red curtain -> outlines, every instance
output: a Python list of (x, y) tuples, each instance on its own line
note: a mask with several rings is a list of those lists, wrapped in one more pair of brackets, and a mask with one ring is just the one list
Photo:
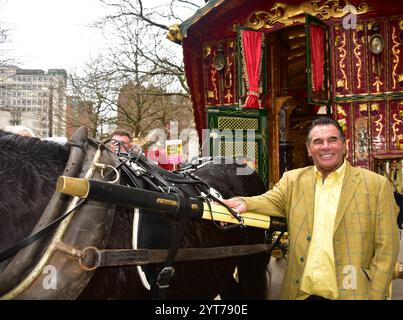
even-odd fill
[(243, 59), (244, 61), (243, 65), (246, 69), (243, 73), (246, 78), (247, 93), (247, 97), (245, 103), (245, 108), (259, 108), (260, 106), (259, 98), (260, 90), (261, 57), (262, 55), (262, 33), (260, 32), (245, 30), (241, 30), (242, 45)]
[(310, 27), (310, 45), (311, 59), (312, 81), (312, 87), (313, 91), (319, 91), (324, 90), (324, 40), (325, 32), (324, 28), (310, 23), (309, 29)]

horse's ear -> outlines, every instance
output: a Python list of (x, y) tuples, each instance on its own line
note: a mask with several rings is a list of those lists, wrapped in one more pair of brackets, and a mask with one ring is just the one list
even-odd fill
[(88, 135), (88, 130), (85, 126), (81, 126), (74, 132), (70, 139), (71, 140), (78, 140), (87, 139)]
[(86, 127), (82, 126), (76, 130), (68, 141), (69, 142), (65, 145), (76, 145), (82, 147), (80, 148), (84, 148), (85, 142), (87, 141), (88, 137), (88, 130)]

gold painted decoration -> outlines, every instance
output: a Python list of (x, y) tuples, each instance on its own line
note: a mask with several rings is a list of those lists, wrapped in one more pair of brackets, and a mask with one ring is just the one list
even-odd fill
[(336, 81), (336, 84), (337, 88), (344, 88), (345, 86), (345, 80), (339, 79)]
[(368, 115), (368, 105), (366, 103), (363, 103), (359, 104), (359, 110), (360, 114), (364, 116)]
[[(227, 89), (231, 88), (233, 84), (232, 81), (232, 69), (233, 63), (232, 63), (230, 58), (228, 57), (227, 56), (226, 68), (224, 76), (224, 87)], [(228, 91), (229, 93), (229, 90)]]
[(181, 44), (183, 39), (180, 28), (179, 24), (175, 24), (171, 26), (169, 26), (168, 32), (166, 38), (171, 41), (175, 43)]
[(337, 119), (339, 120), (337, 120), (342, 128), (344, 134), (346, 134), (347, 130), (347, 122), (346, 117), (347, 119), (347, 114), (346, 112), (341, 105), (336, 105)]
[(380, 76), (376, 76), (375, 79), (374, 83), (371, 85), (374, 86), (376, 88), (376, 92), (380, 92), (380, 86), (384, 85), (382, 84), (384, 83), (380, 80)]
[(215, 100), (218, 100), (218, 90), (216, 82), (217, 78), (216, 80), (217, 70), (214, 68), (212, 68), (210, 77), (211, 83), (213, 87), (214, 97)]
[[(245, 26), (257, 30), (264, 28), (272, 28), (274, 24), (279, 23), (283, 24), (287, 26), (299, 22), (305, 22), (305, 14), (309, 14), (313, 16), (319, 16), (323, 21), (332, 18), (338, 18), (343, 17), (351, 12), (357, 15), (363, 14), (373, 10), (367, 3), (362, 2), (356, 6), (352, 5), (351, 1), (345, 0), (328, 0), (322, 1), (312, 0), (297, 4), (288, 4), (277, 1), (269, 11), (257, 11), (252, 13), (247, 19)], [(350, 10), (343, 10), (347, 5)]]
[(377, 120), (374, 120), (375, 126), (375, 132), (378, 134), (372, 139), (379, 141), (381, 138), (381, 134), (383, 129), (382, 118), (383, 120), (382, 114), (379, 114), (379, 116)]
[(397, 85), (397, 75), (396, 70), (399, 64), (400, 60), (399, 56), (400, 52), (399, 48), (400, 44), (397, 37), (396, 33), (396, 29), (393, 25), (392, 30), (392, 44), (393, 42), (392, 51), (392, 89), (396, 89)]
[[(399, 131), (399, 124), (403, 122), (403, 121), (399, 119), (399, 115), (396, 113), (395, 112), (392, 116), (393, 120), (392, 131), (393, 135), (392, 136), (392, 141), (395, 142), (396, 140), (396, 144), (399, 148), (400, 146), (400, 136), (402, 135), (398, 135)], [(399, 139), (396, 138), (399, 137)]]
[[(340, 59), (339, 64), (339, 68), (342, 74), (342, 78), (344, 86), (345, 89), (348, 90), (348, 86), (347, 77), (345, 70), (346, 66), (345, 62), (344, 62), (346, 58), (347, 52), (345, 48), (346, 44), (346, 36), (344, 32), (343, 35), (343, 39), (341, 43), (341, 46), (336, 49), (339, 51), (339, 57)], [(339, 82), (336, 83), (339, 84)]]
[(207, 58), (212, 52), (212, 48), (209, 46), (207, 46), (205, 47), (203, 53), (204, 51), (204, 58)]
[(348, 117), (347, 116), (346, 112), (341, 105), (337, 105), (337, 108), (336, 106), (338, 116)]
[(360, 89), (361, 87), (361, 65), (362, 67), (361, 58), (360, 60), (361, 53), (360, 48), (363, 46), (359, 44), (357, 40), (357, 36), (356, 32), (354, 32), (352, 33), (353, 37), (353, 42), (355, 45), (353, 52), (357, 60), (356, 64), (355, 64), (357, 68), (356, 77), (357, 75), (357, 88)]

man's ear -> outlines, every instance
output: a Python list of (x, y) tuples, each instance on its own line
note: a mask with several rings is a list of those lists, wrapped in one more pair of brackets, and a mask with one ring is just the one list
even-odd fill
[(310, 146), (307, 142), (306, 144), (307, 152), (309, 157), (311, 157), (310, 148)]
[(343, 153), (344, 157), (347, 157), (348, 151), (347, 147), (347, 143), (345, 141), (343, 144)]

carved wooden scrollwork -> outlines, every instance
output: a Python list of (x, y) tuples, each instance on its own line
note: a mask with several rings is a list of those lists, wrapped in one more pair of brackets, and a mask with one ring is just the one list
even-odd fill
[(351, 11), (343, 9), (346, 7), (354, 10), (354, 14), (363, 14), (372, 10), (372, 8), (367, 3), (363, 2), (354, 7), (349, 0), (334, 0), (318, 1), (313, 0), (297, 4), (288, 4), (277, 1), (269, 11), (257, 11), (252, 13), (248, 18), (245, 26), (257, 30), (263, 28), (272, 28), (274, 24), (279, 23), (286, 25), (290, 25), (297, 22), (305, 22), (305, 14), (309, 14), (315, 16), (319, 15), (322, 20), (326, 20), (332, 18), (339, 18), (346, 15)]

